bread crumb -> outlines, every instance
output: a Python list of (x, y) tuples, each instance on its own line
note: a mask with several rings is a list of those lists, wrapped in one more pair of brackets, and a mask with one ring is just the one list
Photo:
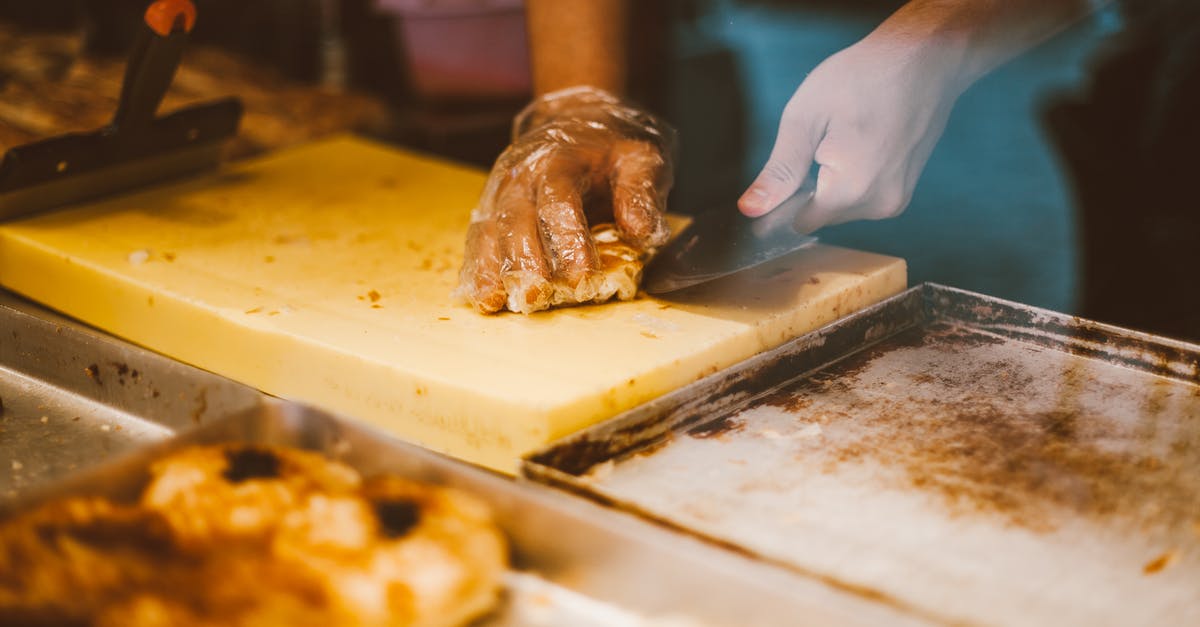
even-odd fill
[(46, 425), (49, 421), (49, 417), (44, 415), (40, 417), (40, 422)]
[(23, 468), (23, 464), (16, 460), (11, 461), (11, 467), (13, 471), (19, 471)]
[(100, 426), (100, 430), (103, 431), (107, 432), (111, 430), (111, 426), (107, 424), (105, 424)]
[(127, 258), (129, 263), (133, 265), (141, 265), (150, 259), (151, 251), (147, 249), (139, 249), (129, 253)]
[(1147, 563), (1143, 568), (1143, 573), (1149, 575), (1157, 573), (1163, 570), (1174, 562), (1178, 555), (1178, 551), (1172, 549)]

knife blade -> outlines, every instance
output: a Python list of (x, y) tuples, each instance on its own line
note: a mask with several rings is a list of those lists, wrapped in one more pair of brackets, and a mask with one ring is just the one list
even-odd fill
[(746, 270), (817, 243), (818, 237), (796, 231), (793, 226), (797, 216), (809, 206), (815, 190), (812, 176), (807, 183), (770, 213), (757, 218), (748, 218), (732, 207), (720, 206), (697, 215), (688, 227), (664, 247), (647, 265), (642, 286), (645, 292), (654, 295), (670, 293)]

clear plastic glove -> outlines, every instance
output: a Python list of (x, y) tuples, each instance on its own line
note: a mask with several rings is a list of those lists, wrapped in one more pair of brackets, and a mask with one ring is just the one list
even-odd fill
[[(513, 144), (498, 158), (471, 220), (457, 294), (482, 312), (490, 313), (505, 309), (527, 313), (558, 305), (602, 301), (614, 297), (633, 298), (640, 275), (639, 259), (667, 241), (670, 232), (664, 217), (665, 201), (673, 180), (670, 154), (674, 133), (652, 116), (601, 90), (583, 87), (558, 91), (537, 99), (514, 120)], [(592, 227), (602, 229), (601, 223), (614, 223), (627, 257), (633, 256), (639, 275), (617, 282), (605, 268), (612, 266), (598, 251)]]
[(827, 59), (808, 75), (785, 107), (774, 147), (765, 167), (738, 202), (741, 212), (754, 218), (772, 210), (798, 190), (815, 163), (818, 167), (815, 192), (796, 218), (796, 229), (806, 234), (828, 225), (863, 219), (879, 219), (898, 216), (908, 204), (920, 174), (943, 131), (951, 109), (962, 89), (954, 51), (916, 38), (873, 35)]

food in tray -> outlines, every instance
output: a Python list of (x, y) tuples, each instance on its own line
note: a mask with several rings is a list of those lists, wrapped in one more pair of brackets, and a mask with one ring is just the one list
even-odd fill
[(149, 481), (135, 504), (88, 496), (54, 500), (0, 524), (0, 624), (192, 625), (394, 625), (429, 627), (461, 625), (487, 612), (496, 604), (507, 561), (507, 545), (485, 505), (465, 494), (388, 475), (364, 479), (350, 467), (312, 452), (238, 444), (187, 448), (151, 465)]

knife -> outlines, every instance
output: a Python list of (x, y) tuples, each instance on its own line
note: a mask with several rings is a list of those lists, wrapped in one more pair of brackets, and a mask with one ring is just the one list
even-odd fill
[(697, 215), (689, 226), (662, 249), (647, 265), (642, 286), (644, 291), (653, 295), (670, 293), (736, 273), (754, 267), (817, 243), (817, 237), (796, 231), (793, 226), (797, 216), (810, 205), (815, 189), (814, 177), (809, 177), (808, 181), (794, 194), (769, 213), (757, 218), (748, 218), (732, 207), (720, 206)]

